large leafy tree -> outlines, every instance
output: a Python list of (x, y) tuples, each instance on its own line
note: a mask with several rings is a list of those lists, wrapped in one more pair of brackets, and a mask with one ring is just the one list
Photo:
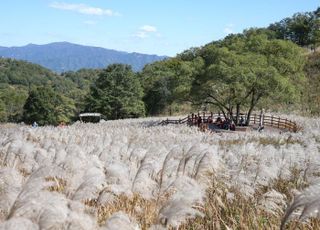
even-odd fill
[(312, 30), (313, 21), (313, 17), (312, 13), (306, 13), (304, 14), (298, 13), (294, 15), (293, 16), (293, 17), (288, 20), (288, 28), (290, 32), (288, 35), (289, 39), (301, 46), (305, 46), (311, 43), (310, 37)]
[(172, 113), (174, 103), (178, 103), (181, 104), (186, 103), (186, 98), (190, 91), (192, 81), (195, 74), (202, 65), (201, 57), (197, 57), (192, 48), (192, 51), (186, 51), (178, 57), (159, 62), (154, 63), (146, 66), (141, 74), (141, 81), (142, 81), (145, 94), (144, 99), (148, 114), (155, 115), (162, 114), (167, 112)]
[(303, 68), (304, 58), (300, 49), (291, 42), (280, 40), (271, 39), (268, 35), (263, 32), (252, 29), (240, 35), (232, 35), (220, 42), (209, 45), (203, 49), (201, 54), (206, 64), (204, 70), (198, 74), (193, 83), (191, 96), (195, 102), (212, 104), (218, 107), (226, 117), (230, 116), (237, 122), (240, 111), (246, 111), (249, 118), (253, 110), (262, 98), (271, 97), (278, 101), (292, 99), (300, 93), (296, 86), (303, 78)]
[(74, 111), (75, 109), (74, 104), (72, 100), (61, 95), (55, 92), (52, 88), (47, 86), (48, 87), (38, 87), (31, 90), (29, 95), (24, 106), (23, 120), (27, 123), (31, 123), (35, 121), (41, 125), (56, 125), (62, 122), (66, 123), (70, 122), (74, 115)]
[(115, 119), (144, 116), (145, 112), (145, 108), (142, 99), (143, 95), (143, 91), (138, 78), (129, 65), (117, 64), (107, 66), (109, 67), (100, 73), (99, 77), (92, 86), (87, 101), (86, 111), (99, 112), (106, 116), (109, 119)]
[(26, 90), (21, 87), (5, 86), (7, 87), (0, 88), (0, 98), (4, 103), (6, 112), (7, 120), (7, 121), (12, 122), (21, 120), (23, 111), (23, 107), (25, 103), (28, 96), (27, 90)]

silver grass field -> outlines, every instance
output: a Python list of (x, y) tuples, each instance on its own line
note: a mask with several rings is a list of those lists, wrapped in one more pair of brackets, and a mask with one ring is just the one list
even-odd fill
[(298, 132), (253, 132), (219, 133), (200, 132), (194, 127), (179, 125), (158, 126), (159, 118), (108, 121), (97, 124), (86, 124), (78, 123), (64, 127), (44, 127), (32, 128), (28, 126), (10, 124), (0, 125), (0, 229), (99, 229), (103, 230), (136, 229), (277, 229), (313, 229), (320, 228), (319, 214), (320, 204), (320, 118), (291, 118), (303, 128)]

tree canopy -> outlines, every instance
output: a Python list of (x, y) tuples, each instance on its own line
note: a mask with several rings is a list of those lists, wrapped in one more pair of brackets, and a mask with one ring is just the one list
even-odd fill
[(320, 8), (312, 12), (300, 13), (295, 13), (292, 17), (288, 17), (278, 22), (271, 24), (268, 28), (275, 32), (276, 37), (279, 39), (291, 40), (292, 41), (300, 46), (307, 46), (311, 45), (314, 49), (319, 44), (320, 40)]
[(24, 106), (23, 121), (29, 124), (33, 123), (35, 121), (40, 125), (57, 125), (62, 122), (66, 123), (70, 122), (71, 119), (74, 115), (74, 110), (75, 108), (73, 102), (69, 99), (57, 93), (50, 87), (46, 86), (47, 87), (39, 87), (32, 89), (28, 97)]
[(28, 91), (23, 88), (15, 86), (3, 86), (0, 90), (0, 100), (1, 98), (4, 104), (4, 109), (6, 114), (5, 119), (1, 120), (6, 121), (12, 122), (21, 120), (23, 111), (23, 107), (25, 103), (28, 96)]
[(145, 109), (143, 101), (142, 102), (143, 92), (138, 77), (132, 70), (130, 66), (121, 64), (112, 64), (100, 73), (99, 77), (90, 88), (90, 92), (87, 101), (86, 111), (95, 112), (99, 112), (106, 116), (109, 119), (118, 119), (123, 118), (145, 116)]
[(299, 91), (295, 84), (303, 79), (303, 71), (304, 58), (299, 47), (288, 41), (269, 39), (267, 35), (253, 30), (249, 30), (243, 34), (230, 36), (217, 43), (209, 45), (202, 50), (200, 54), (205, 61), (205, 68), (196, 76), (192, 86), (191, 96), (195, 102), (206, 104), (212, 104), (218, 107), (226, 117), (229, 115), (236, 115), (232, 117), (237, 122), (240, 111), (246, 109), (248, 117), (261, 98), (268, 97), (273, 97), (278, 99), (286, 99), (296, 96)]
[(172, 58), (161, 62), (157, 62), (146, 66), (143, 70), (141, 74), (141, 80), (144, 90), (144, 102), (145, 102), (148, 114), (155, 115), (163, 113), (167, 111), (172, 114), (172, 109), (171, 107), (174, 102), (183, 102), (185, 103), (189, 93), (194, 74), (199, 67), (200, 69), (201, 63), (197, 62), (197, 58), (193, 61), (184, 61), (180, 59), (176, 58)]

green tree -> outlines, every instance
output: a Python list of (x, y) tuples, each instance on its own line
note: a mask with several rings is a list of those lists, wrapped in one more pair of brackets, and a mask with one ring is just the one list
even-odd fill
[(62, 77), (68, 80), (70, 80), (74, 83), (76, 84), (77, 88), (89, 92), (91, 84), (98, 79), (99, 75), (100, 74), (102, 70), (100, 69), (80, 69), (80, 70), (73, 72), (74, 71), (69, 71), (62, 74)]
[(28, 96), (27, 90), (20, 87), (6, 86), (8, 87), (1, 88), (0, 91), (0, 99), (4, 102), (6, 110), (7, 118), (9, 122), (16, 122), (21, 120), (23, 112), (23, 107), (25, 103)]
[(91, 88), (87, 102), (86, 111), (99, 112), (106, 116), (109, 119), (116, 119), (132, 117), (139, 117), (145, 115), (145, 107), (143, 101), (142, 102), (143, 91), (138, 78), (129, 65), (117, 64), (107, 66), (109, 67), (100, 73), (99, 77)]
[(311, 40), (313, 47), (312, 47), (314, 50), (315, 52), (316, 48), (320, 45), (320, 12), (319, 15), (315, 15), (315, 16), (312, 27), (310, 40)]
[(171, 103), (172, 93), (170, 90), (169, 81), (168, 77), (164, 77), (159, 79), (158, 79), (146, 93), (144, 97), (144, 101), (146, 105), (147, 113), (152, 115), (161, 114), (170, 103)]
[(57, 125), (62, 122), (68, 123), (74, 115), (74, 110), (75, 108), (72, 100), (65, 97), (57, 93), (50, 87), (46, 86), (47, 87), (38, 87), (31, 90), (29, 95), (24, 106), (23, 120), (27, 123), (30, 124), (35, 121), (40, 125)]
[(310, 36), (312, 29), (313, 20), (312, 13), (306, 13), (302, 14), (300, 13), (296, 13), (288, 22), (288, 28), (290, 32), (288, 35), (290, 39), (291, 40), (297, 44), (301, 46), (305, 46), (311, 43), (310, 38)]
[[(189, 94), (194, 75), (200, 69), (203, 64), (201, 57), (196, 57), (195, 50), (193, 51), (186, 51), (177, 58), (172, 58), (161, 62), (157, 62), (146, 66), (141, 73), (141, 80), (145, 92), (144, 101), (145, 101), (148, 114), (155, 115), (162, 114), (167, 112), (172, 113), (172, 107), (173, 103), (177, 103), (181, 106), (186, 103), (186, 99)], [(182, 58), (186, 59), (187, 61), (182, 60)], [(179, 105), (177, 109), (179, 110)]]
[(67, 92), (66, 91), (64, 95), (74, 100), (74, 101), (76, 108), (76, 113), (78, 114), (83, 111), (85, 110), (86, 104), (86, 98), (90, 91), (90, 85), (95, 81), (98, 79), (99, 75), (102, 71), (101, 69), (80, 69), (80, 70), (73, 72), (74, 71), (69, 71), (62, 74), (62, 76), (66, 81), (70, 81), (73, 82), (74, 86), (69, 88)]
[(267, 28), (275, 32), (276, 38), (280, 39), (289, 40), (299, 45), (304, 47), (309, 46), (312, 48), (319, 44), (319, 28), (320, 8), (313, 12), (299, 13), (294, 14), (292, 17), (288, 17), (278, 22), (272, 24)]
[[(236, 123), (238, 119), (240, 111), (246, 109), (249, 118), (252, 111), (262, 98), (273, 97), (278, 101), (292, 99), (299, 94), (299, 89), (296, 87), (297, 83), (303, 79), (303, 68), (304, 58), (299, 47), (290, 42), (272, 39), (268, 39), (267, 35), (250, 30), (241, 35), (237, 36), (229, 37), (217, 44), (213, 44), (206, 47), (201, 53), (206, 64), (203, 72), (199, 73), (193, 82), (192, 93), (191, 95), (195, 102), (212, 104), (218, 107), (226, 117), (230, 114)], [(229, 42), (231, 38), (234, 42)]]

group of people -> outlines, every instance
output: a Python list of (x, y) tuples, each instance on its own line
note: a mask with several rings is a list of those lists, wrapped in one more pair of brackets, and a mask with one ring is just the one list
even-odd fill
[(213, 122), (209, 123), (209, 129), (222, 129), (235, 131), (236, 127), (236, 126), (233, 120), (228, 118), (227, 118), (223, 120), (222, 119), (219, 115), (216, 120), (214, 121), (216, 122)]
[[(222, 129), (235, 131), (236, 127), (236, 125), (233, 120), (228, 118), (224, 119), (223, 119), (219, 116), (217, 117), (215, 121), (214, 122), (212, 116), (209, 116), (207, 119), (203, 118), (199, 115), (194, 115), (193, 117), (192, 115), (191, 123), (192, 125), (196, 125), (200, 128), (204, 128), (202, 124), (208, 124), (208, 128), (211, 129)], [(239, 121), (239, 125), (242, 126), (246, 125), (245, 124), (244, 118), (241, 116)]]

